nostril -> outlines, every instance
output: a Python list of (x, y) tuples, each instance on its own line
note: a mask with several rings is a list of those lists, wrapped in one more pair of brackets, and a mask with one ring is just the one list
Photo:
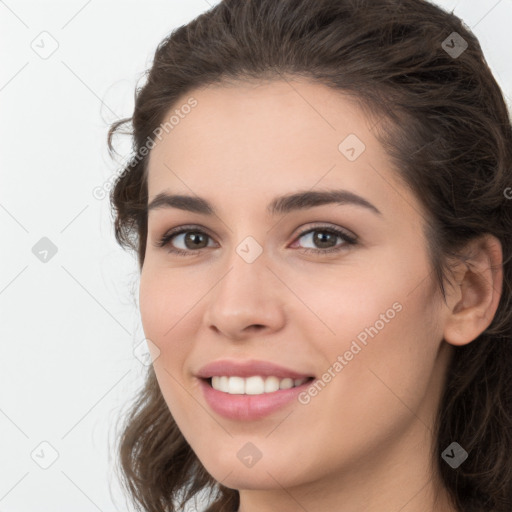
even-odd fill
[(260, 324), (254, 324), (248, 327), (251, 329), (253, 329), (260, 330), (265, 327), (264, 325)]

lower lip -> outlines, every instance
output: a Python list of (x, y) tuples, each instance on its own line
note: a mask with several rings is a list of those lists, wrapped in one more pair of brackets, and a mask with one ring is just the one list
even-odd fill
[(229, 419), (241, 421), (250, 421), (265, 417), (284, 407), (295, 399), (306, 388), (311, 384), (312, 380), (308, 380), (302, 385), (288, 389), (279, 390), (271, 393), (266, 393), (258, 395), (239, 395), (226, 393), (215, 389), (205, 379), (199, 379), (204, 398), (214, 412)]

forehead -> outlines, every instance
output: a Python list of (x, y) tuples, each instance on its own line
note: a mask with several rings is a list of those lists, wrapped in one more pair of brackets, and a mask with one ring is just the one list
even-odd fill
[[(318, 157), (321, 153), (339, 155), (338, 145), (349, 134), (357, 136), (371, 152), (380, 149), (370, 129), (371, 123), (351, 98), (321, 84), (304, 81), (273, 81), (216, 85), (194, 90), (179, 99), (163, 119), (174, 118), (174, 124), (163, 136), (162, 143), (152, 150), (150, 162), (162, 156), (180, 158), (186, 155), (188, 160), (206, 154), (219, 156), (221, 146), (225, 160), (236, 161), (237, 156), (266, 158), (260, 150), (281, 150), (282, 157), (297, 157), (314, 152)], [(192, 98), (196, 101), (196, 106), (178, 119), (176, 115)]]
[[(343, 188), (376, 196), (383, 185), (383, 179), (398, 187), (388, 158), (372, 131), (375, 120), (367, 117), (353, 99), (322, 84), (299, 80), (266, 82), (241, 82), (195, 89), (176, 102), (165, 117), (180, 113), (178, 122), (162, 136), (151, 151), (148, 168), (149, 200), (162, 191), (206, 197), (218, 197), (220, 201), (247, 202), (249, 196), (254, 200), (319, 186), (323, 188)], [(194, 108), (179, 110), (192, 99), (196, 102)]]

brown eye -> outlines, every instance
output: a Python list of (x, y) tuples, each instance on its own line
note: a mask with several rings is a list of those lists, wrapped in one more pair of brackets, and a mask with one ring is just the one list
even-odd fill
[[(305, 247), (299, 246), (300, 252), (322, 254), (340, 251), (349, 247), (357, 244), (357, 238), (343, 230), (328, 226), (320, 226), (302, 232), (296, 240), (305, 239), (305, 243), (313, 244), (313, 247)], [(184, 256), (192, 256), (197, 255), (200, 250), (213, 246), (207, 243), (212, 238), (208, 234), (194, 226), (181, 226), (165, 234), (155, 245), (160, 248), (167, 247), (168, 252)], [(338, 239), (343, 242), (337, 244)], [(175, 247), (180, 244), (182, 247)]]
[[(303, 232), (299, 235), (298, 240), (304, 238), (307, 243), (313, 244), (313, 248), (302, 248), (303, 252), (324, 253), (334, 252), (342, 250), (357, 243), (357, 238), (339, 229), (325, 226), (325, 227), (320, 226)], [(335, 244), (338, 239), (342, 240), (341, 244), (337, 245)]]
[[(169, 252), (184, 255), (193, 255), (197, 251), (208, 247), (208, 241), (211, 237), (203, 231), (198, 229), (191, 228), (185, 226), (172, 230), (164, 235), (155, 245), (160, 248), (169, 247)], [(176, 244), (181, 245), (182, 248), (174, 246)]]
[[(207, 241), (208, 235), (200, 232), (189, 232), (184, 232), (183, 242), (187, 248), (192, 249), (199, 249), (207, 246)], [(206, 240), (206, 245), (203, 247), (203, 244)]]

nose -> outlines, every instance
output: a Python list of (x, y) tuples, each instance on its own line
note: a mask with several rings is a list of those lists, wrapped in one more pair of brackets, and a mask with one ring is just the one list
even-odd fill
[(265, 335), (278, 331), (284, 326), (286, 320), (283, 304), (285, 297), (284, 287), (269, 268), (267, 259), (262, 254), (256, 261), (249, 263), (235, 253), (228, 263), (228, 268), (207, 296), (208, 300), (203, 320), (208, 328), (232, 340), (240, 340), (260, 334)]

